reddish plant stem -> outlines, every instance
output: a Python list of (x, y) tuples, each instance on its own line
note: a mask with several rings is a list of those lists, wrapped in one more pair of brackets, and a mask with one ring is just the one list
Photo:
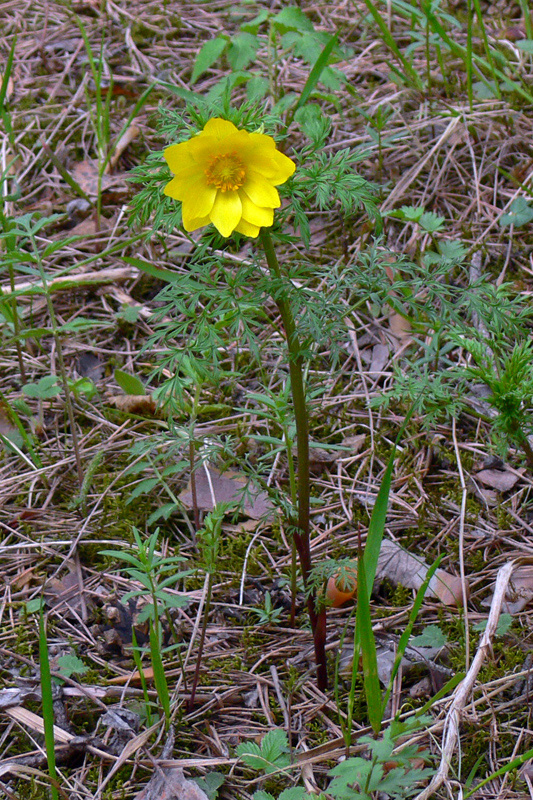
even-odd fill
[[(293, 536), (299, 559), (303, 581), (307, 596), (307, 603), (313, 636), (317, 674), (317, 685), (320, 690), (327, 689), (327, 666), (325, 650), (326, 632), (326, 609), (316, 610), (316, 590), (309, 590), (309, 576), (312, 564), (310, 542), (310, 480), (309, 457), (309, 429), (304, 380), (302, 350), (290, 304), (282, 292), (273, 297), (280, 314), (289, 352), (289, 367), (293, 405), (296, 425), (296, 434), (298, 457), (297, 486), (298, 502), (298, 519), (293, 526)], [(261, 229), (261, 241), (272, 277), (281, 283), (283, 278), (270, 234), (267, 229)]]

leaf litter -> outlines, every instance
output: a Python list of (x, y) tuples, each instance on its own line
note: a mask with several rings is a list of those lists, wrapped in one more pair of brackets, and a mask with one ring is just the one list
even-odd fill
[[(127, 282), (115, 303), (143, 308), (139, 323), (113, 317), (113, 327), (65, 336), (66, 358), (73, 376), (81, 355), (94, 351), (102, 398), (78, 400), (76, 411), (86, 468), (103, 448), (106, 470), (87, 481), (85, 514), (65, 510), (75, 492), (71, 433), (65, 425), (61, 395), (42, 401), (45, 426), (39, 430), (42, 467), (23, 459), (6, 441), (0, 471), (3, 579), (2, 678), (0, 702), (17, 710), (1, 719), (4, 749), (0, 772), (11, 793), (23, 785), (22, 768), (47, 770), (42, 752), (33, 750), (32, 737), (42, 733), (42, 718), (31, 709), (38, 700), (37, 627), (31, 605), (45, 584), (56, 657), (68, 646), (92, 672), (67, 681), (58, 703), (79, 735), (57, 734), (57, 752), (69, 765), (73, 800), (106, 790), (101, 769), (92, 776), (78, 762), (109, 765), (115, 757), (92, 738), (117, 696), (122, 712), (139, 703), (142, 694), (128, 647), (136, 614), (120, 598), (138, 586), (98, 562), (97, 550), (129, 541), (121, 518), (141, 526), (154, 505), (166, 501), (158, 491), (127, 510), (127, 469), (133, 444), (141, 448), (159, 420), (150, 395), (133, 397), (145, 407), (113, 408), (110, 362), (136, 374), (148, 375), (155, 364), (144, 345), (153, 332), (149, 316), (158, 289), (106, 248), (110, 230), (125, 255), (139, 256), (120, 211), (132, 190), (123, 177), (148, 151), (162, 146), (152, 122), (156, 104), (145, 106), (114, 151), (113, 175), (103, 172), (103, 214), (98, 229), (106, 246), (90, 250), (97, 231), (91, 204), (80, 211), (80, 241), (47, 262), (56, 307), (61, 320), (83, 316), (109, 321), (109, 304), (93, 288), (101, 282)], [(505, 764), (529, 732), (527, 687), (516, 693), (531, 645), (532, 568), (523, 562), (501, 577), (502, 564), (531, 557), (530, 476), (513, 448), (505, 454), (505, 467), (475, 467), (486, 454), (486, 420), (496, 416), (484, 393), (477, 401), (485, 421), (474, 426), (466, 414), (456, 427), (467, 476), (466, 504), (462, 503), (451, 426), (439, 423), (433, 440), (420, 425), (402, 444), (405, 456), (397, 459), (380, 570), (381, 582), (371, 601), (383, 633), (380, 659), (383, 681), (416, 592), (436, 554), (444, 554), (443, 569), (434, 576), (417, 630), (446, 629), (448, 659), (472, 669), (452, 700), (435, 708), (431, 740), (443, 776), (459, 737), (464, 767), (485, 774)], [(256, 628), (242, 615), (232, 571), (249, 547), (245, 583), (261, 596), (278, 577), (288, 578), (287, 550), (279, 546), (275, 509), (259, 487), (247, 494), (247, 476), (213, 466), (196, 470), (202, 510), (211, 510), (214, 497), (241, 503), (253, 520), (266, 519), (266, 527), (228, 531), (208, 623), (208, 646), (199, 699), (191, 716), (186, 714), (170, 755), (184, 766), (157, 765), (161, 750), (146, 737), (134, 741), (121, 762), (129, 769), (125, 792), (138, 800), (173, 794), (203, 800), (204, 792), (185, 775), (231, 769), (231, 796), (251, 797), (249, 773), (235, 766), (234, 749), (245, 740), (261, 741), (289, 715), (297, 758), (323, 788), (330, 761), (345, 756), (335, 699), (318, 696), (306, 676), (313, 663), (308, 632), (283, 625)], [(503, 172), (527, 180), (531, 116), (516, 106), (510, 128), (500, 100), (477, 100), (450, 121), (450, 99), (434, 92), (431, 106), (391, 77), (388, 51), (368, 29), (367, 6), (301, 4), (321, 30), (352, 29), (355, 9), (362, 24), (349, 36), (356, 55), (343, 65), (366, 113), (390, 106), (380, 168), (375, 149), (363, 166), (374, 181), (380, 169), (391, 190), (382, 209), (418, 204), (447, 220), (447, 236), (484, 249), (482, 271), (510, 263), (520, 291), (531, 292), (528, 228), (519, 228), (514, 193)], [(20, 34), (6, 98), (19, 138), (2, 142), (2, 170), (11, 180), (7, 211), (59, 212), (79, 224), (66, 206), (79, 199), (46, 159), (39, 161), (42, 134), (93, 204), (98, 188), (97, 145), (91, 126), (95, 84), (86, 96), (77, 92), (88, 63), (80, 61), (80, 31), (62, 5), (25, 1), (0, 10), (6, 42)], [(383, 444), (394, 438), (403, 412), (393, 406), (379, 413), (368, 403), (379, 396), (404, 349), (418, 340), (416, 321), (375, 305), (362, 315), (369, 337), (357, 336), (337, 384), (324, 375), (323, 414), (313, 434), (317, 445), (353, 441), (353, 448), (315, 460), (314, 550), (319, 558), (357, 557), (359, 533), (353, 519), (372, 506), (386, 462)], [(94, 53), (99, 53), (103, 34), (116, 59), (110, 125), (116, 142), (133, 100), (125, 88), (143, 89), (157, 75), (182, 85), (202, 44), (223, 31), (237, 31), (240, 11), (226, 3), (167, 5), (164, 15), (157, 3), (117, 5), (75, 3)], [(22, 319), (30, 319), (35, 333), (26, 340), (29, 385), (55, 373), (56, 353), (38, 329), (49, 326), (45, 306), (29, 294), (18, 298)], [(309, 254), (317, 263), (356, 258), (361, 239), (333, 213), (311, 220), (320, 237), (310, 243)], [(375, 143), (365, 120), (353, 114), (353, 97), (342, 97), (339, 108), (331, 107), (333, 148)], [(38, 402), (22, 393), (16, 352), (8, 347), (0, 357), (1, 392), (27, 426)], [(439, 665), (436, 650), (424, 645), (406, 651), (399, 701), (417, 688), (421, 668), (431, 675), (424, 696), (435, 691)], [(202, 590), (193, 591), (190, 608), (180, 611), (178, 637), (192, 653), (184, 674), (192, 676)], [(465, 655), (457, 628), (465, 589), (470, 623), (486, 622), (485, 603), (494, 603), (488, 634)], [(489, 4), (486, 23), (495, 40), (527, 39), (527, 26), (517, 12), (500, 22), (499, 4)], [(164, 531), (161, 548), (195, 559), (194, 548), (176, 514)], [(336, 653), (346, 624), (348, 639), (353, 630), (349, 604), (329, 613), (328, 646)], [(424, 237), (392, 220), (387, 234), (396, 252), (415, 251)], [(199, 421), (201, 435), (238, 433), (243, 420), (229, 417)], [(2, 413), (2, 433), (27, 455), (12, 413)], [(307, 75), (300, 62), (286, 65), (287, 87), (300, 91)], [(152, 242), (143, 257), (173, 271), (167, 249)], [(490, 728), (499, 748), (487, 744), (480, 767), (471, 744)], [(494, 797), (523, 798), (522, 789), (495, 777)], [(186, 701), (178, 662), (167, 656), (178, 704)], [(207, 92), (224, 73), (216, 63), (194, 85)], [(184, 513), (194, 505), (186, 471), (178, 476)], [(80, 584), (70, 561), (79, 553), (88, 618), (81, 615)], [(513, 617), (509, 631), (497, 636), (497, 604)], [(17, 279), (17, 288), (34, 291), (36, 277)], [(457, 721), (469, 702), (474, 710), (461, 730)], [(181, 237), (171, 233), (169, 241), (176, 251), (185, 246)], [(413, 53), (419, 73), (427, 72), (419, 50)], [(364, 718), (353, 722), (357, 736), (366, 729)], [(6, 273), (1, 291), (9, 296), (12, 286)], [(466, 581), (460, 579), (460, 560), (465, 561)], [(76, 755), (71, 742), (83, 738)], [(179, 102), (165, 93), (165, 105)], [(514, 227), (501, 228), (508, 216)], [(403, 32), (403, 17), (394, 26)]]

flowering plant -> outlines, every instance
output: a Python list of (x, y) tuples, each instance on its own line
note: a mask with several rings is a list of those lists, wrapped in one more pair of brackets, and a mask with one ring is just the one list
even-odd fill
[[(308, 212), (313, 208), (328, 209), (336, 206), (349, 213), (360, 206), (373, 213), (372, 187), (353, 170), (361, 155), (353, 151), (323, 152), (331, 124), (324, 116), (306, 128), (309, 142), (291, 150), (291, 158), (280, 151), (273, 136), (262, 132), (280, 130), (284, 140), (292, 123), (263, 115), (261, 120), (253, 110), (223, 108), (210, 113), (188, 109), (195, 126), (167, 112), (165, 131), (171, 143), (161, 154), (153, 154), (136, 174), (146, 186), (133, 200), (134, 215), (144, 223), (153, 215), (152, 230), (171, 230), (180, 222), (187, 234), (206, 227), (179, 279), (169, 278), (169, 285), (159, 296), (169, 304), (161, 308), (161, 318), (165, 320), (160, 338), (169, 343), (162, 365), (174, 389), (180, 385), (180, 373), (192, 376), (198, 398), (201, 385), (229, 374), (220, 370), (221, 356), (236, 340), (260, 361), (260, 332), (259, 323), (270, 298), (276, 304), (283, 330), (294, 424), (281, 424), (289, 471), (289, 497), (275, 495), (276, 505), (281, 506), (291, 535), (292, 555), (292, 602), (290, 623), (294, 624), (297, 588), (297, 561), (300, 566), (314, 641), (318, 687), (327, 687), (325, 610), (312, 577), (310, 521), (309, 392), (307, 373), (316, 348), (327, 341), (329, 353), (334, 357), (335, 335), (346, 315), (342, 284), (349, 290), (354, 277), (344, 268), (342, 278), (329, 267), (320, 274), (320, 267), (300, 256), (294, 263), (278, 260), (278, 248), (299, 240), (293, 233), (298, 230), (305, 247), (309, 242)], [(238, 261), (238, 270), (224, 256), (241, 241), (235, 235), (248, 236), (259, 244)], [(130, 261), (154, 274), (141, 259)], [(322, 290), (318, 291), (313, 286), (319, 280)], [(179, 320), (169, 324), (169, 316)]]
[(174, 176), (164, 189), (164, 194), (182, 202), (183, 226), (189, 233), (212, 222), (223, 236), (228, 237), (235, 231), (256, 238), (261, 227), (270, 227), (273, 222), (273, 209), (280, 207), (280, 197), (275, 187), (283, 183), (294, 173), (295, 165), (293, 161), (278, 151), (273, 138), (258, 132), (251, 133), (238, 129), (230, 121), (218, 118), (210, 118), (200, 133), (185, 142), (169, 146), (164, 152), (165, 159)]

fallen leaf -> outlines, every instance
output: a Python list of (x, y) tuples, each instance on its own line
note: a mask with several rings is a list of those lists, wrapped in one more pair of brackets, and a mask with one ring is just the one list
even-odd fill
[[(392, 540), (384, 539), (378, 560), (376, 579), (381, 580), (386, 577), (394, 584), (399, 584), (417, 591), (425, 580), (430, 566), (423, 559), (413, 555)], [(463, 595), (461, 581), (458, 577), (439, 569), (431, 579), (425, 597), (436, 597), (446, 605), (454, 606), (463, 605)], [(466, 588), (467, 600), (469, 596), (469, 588), (467, 583)]]
[[(407, 645), (401, 660), (401, 667), (403, 675), (407, 677), (414, 672), (419, 672), (421, 666), (430, 670), (430, 679), (434, 678), (434, 673), (438, 673), (446, 681), (451, 675), (451, 670), (434, 662), (444, 651), (444, 647), (414, 647)], [(398, 637), (390, 635), (378, 635), (376, 643), (376, 652), (378, 676), (381, 683), (386, 686), (389, 682), (396, 659), (398, 642)], [(339, 667), (342, 675), (352, 672), (353, 658), (353, 646), (343, 648), (340, 655)]]
[[(99, 162), (89, 159), (76, 163), (71, 172), (74, 179), (86, 195), (93, 198), (98, 197), (99, 183)], [(112, 188), (120, 187), (125, 193), (127, 189), (124, 179), (122, 175), (111, 176), (102, 174), (100, 188), (102, 192)]]
[(367, 438), (367, 434), (359, 434), (349, 437), (345, 438), (342, 443), (342, 447), (348, 451), (346, 455), (348, 457), (352, 455), (357, 454), (363, 447), (365, 443)]
[(389, 316), (389, 328), (392, 334), (399, 340), (398, 345), (402, 345), (406, 343), (406, 341), (411, 339), (412, 327), (410, 321), (400, 314), (396, 312), (391, 312)]
[(511, 470), (504, 466), (504, 470), (498, 469), (484, 469), (476, 473), (474, 477), (483, 484), (488, 487), (496, 490), (500, 492), (506, 492), (513, 488), (520, 479), (522, 470)]
[(109, 231), (113, 225), (113, 221), (101, 216), (99, 220), (99, 226), (97, 227), (96, 221), (92, 215), (91, 217), (84, 219), (68, 230), (68, 235), (83, 236), (81, 237), (99, 235)]
[(502, 607), (502, 611), (512, 614), (518, 613), (531, 603), (533, 599), (533, 565), (524, 565), (515, 569), (509, 584)]
[(135, 796), (134, 800), (209, 800), (204, 791), (200, 788), (196, 782), (185, 778), (183, 772), (180, 768), (175, 767), (168, 769), (156, 769), (149, 782), (145, 788)]
[(53, 578), (48, 581), (45, 587), (44, 593), (48, 604), (53, 606), (56, 610), (60, 607), (65, 607), (78, 616), (82, 611), (82, 601), (80, 589), (80, 583), (77, 572), (74, 568), (70, 567), (67, 573), (60, 580)]
[(103, 363), (98, 355), (89, 351), (87, 351), (80, 354), (76, 360), (76, 371), (80, 377), (85, 377), (96, 383), (104, 377), (105, 369), (104, 363)]
[(116, 166), (118, 161), (123, 153), (132, 141), (139, 136), (140, 130), (138, 126), (132, 123), (128, 127), (116, 143), (114, 152), (105, 169), (105, 174), (109, 174)]
[[(246, 515), (254, 519), (259, 519), (271, 514), (274, 507), (267, 493), (262, 491), (251, 485), (247, 477), (241, 474), (229, 470), (223, 474), (214, 467), (204, 466), (197, 470), (195, 476), (197, 505), (199, 509), (206, 511), (212, 511), (217, 503), (243, 503), (243, 510)], [(180, 493), (179, 498), (187, 508), (192, 509), (193, 503), (192, 490), (190, 480), (186, 489)]]
[(385, 367), (389, 360), (389, 349), (388, 345), (380, 344), (376, 344), (372, 350), (371, 362), (369, 368), (368, 373), (370, 377), (377, 378), (381, 376)]
[(30, 688), (5, 688), (0, 691), (0, 710), (4, 710), (11, 707), (20, 706), (24, 705), (25, 702), (30, 701), (35, 702), (40, 700), (40, 693), (34, 689)]
[[(463, 606), (462, 582), (460, 577), (438, 569), (431, 579), (428, 587), (427, 596), (436, 596), (444, 604), (450, 606)], [(469, 596), (469, 588), (467, 585), (467, 600)]]
[(119, 395), (109, 397), (109, 402), (115, 405), (117, 409), (126, 413), (134, 414), (142, 416), (154, 416), (157, 410), (157, 405), (155, 399), (150, 395)]

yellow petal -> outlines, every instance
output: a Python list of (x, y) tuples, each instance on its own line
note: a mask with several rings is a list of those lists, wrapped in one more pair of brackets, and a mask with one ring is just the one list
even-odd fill
[(256, 239), (260, 231), (260, 227), (251, 224), (242, 218), (241, 220), (235, 229), (238, 232)]
[(204, 185), (206, 183), (204, 174), (197, 167), (193, 167), (186, 170), (175, 176), (164, 188), (164, 194), (177, 200), (184, 200), (190, 192), (190, 188), (191, 184), (203, 180)]
[(242, 205), (241, 200), (237, 191), (232, 191), (224, 192), (218, 191), (213, 207), (209, 215), (211, 220), (220, 233), (226, 237), (230, 236), (240, 222), (242, 215)]
[(295, 172), (295, 165), (293, 161), (283, 154), (277, 151), (274, 151), (266, 157), (254, 159), (252, 167), (274, 185), (278, 185), (283, 183)]
[(243, 220), (255, 226), (264, 227), (270, 227), (273, 223), (273, 212), (272, 208), (259, 207), (249, 199), (245, 192), (240, 192), (240, 195), (242, 203), (242, 216)]
[(190, 182), (188, 186), (188, 191), (186, 195), (183, 199), (182, 210), (182, 214), (184, 226), (187, 230), (191, 220), (197, 218), (209, 216), (215, 202), (217, 192), (215, 188), (207, 185), (204, 177), (203, 179), (195, 182)]
[(202, 132), (185, 143), (189, 146), (189, 153), (193, 163), (200, 165), (204, 168), (212, 157), (220, 151), (220, 142), (216, 137), (206, 135)]
[(215, 137), (218, 139), (222, 139), (232, 134), (238, 133), (239, 131), (233, 123), (220, 118), (211, 118), (205, 125), (202, 133)]
[(163, 152), (164, 157), (170, 169), (173, 173), (177, 173), (194, 165), (193, 161), (190, 154), (190, 142), (189, 141), (168, 146)]
[(256, 206), (267, 208), (278, 208), (281, 204), (278, 192), (262, 175), (250, 169), (247, 174), (246, 180), (242, 187), (242, 189)]
[(285, 155), (276, 149), (275, 143), (272, 137), (261, 134), (250, 134), (247, 141), (241, 145), (240, 153), (251, 167), (265, 176), (273, 183), (277, 185), (286, 181), (294, 172), (296, 167), (294, 162)]
[(188, 220), (187, 226), (183, 221), (183, 226), (187, 232), (192, 232), (200, 228), (204, 227), (210, 223), (209, 217), (202, 218), (195, 218)]
[(254, 152), (258, 152), (262, 151), (266, 153), (270, 153), (276, 150), (276, 141), (270, 136), (265, 134), (255, 133), (249, 133), (248, 140), (249, 146)]

